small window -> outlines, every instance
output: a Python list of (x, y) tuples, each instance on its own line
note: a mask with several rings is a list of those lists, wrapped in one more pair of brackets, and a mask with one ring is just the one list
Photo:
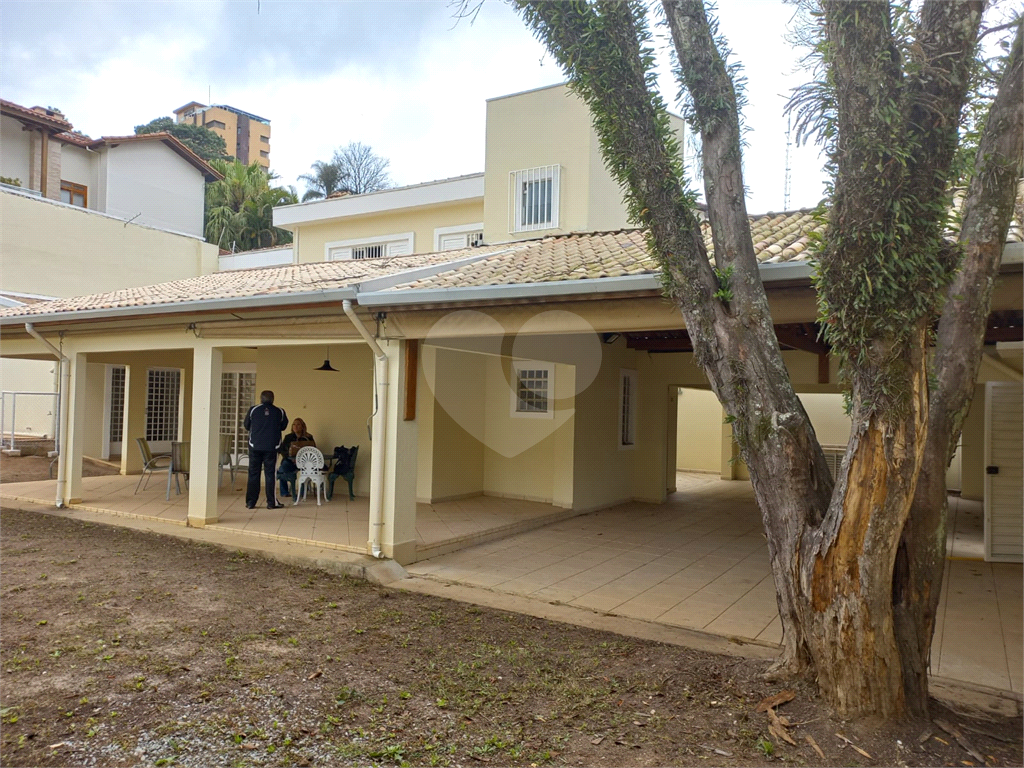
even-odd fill
[(269, 138), (268, 136), (260, 135), (259, 139), (261, 143), (268, 144), (269, 144)]
[(209, 129), (225, 129), (226, 125), (223, 121), (213, 120), (206, 123), (205, 126)]
[(68, 204), (83, 207), (87, 207), (87, 186), (63, 180), (61, 182), (61, 201)]
[(512, 370), (514, 378), (512, 385), (512, 406), (511, 413), (513, 417), (553, 418), (554, 376), (554, 368), (553, 364), (523, 361), (513, 363)]
[(331, 261), (379, 259), (381, 258), (408, 255), (413, 253), (413, 242), (414, 232), (386, 236), (380, 239), (369, 239), (331, 242), (325, 244), (325, 260)]
[(435, 251), (448, 251), (480, 246), (484, 242), (483, 238), (482, 223), (477, 223), (434, 229)]
[(264, 150), (260, 150), (260, 156), (264, 158), (268, 158), (269, 156), (269, 151)]
[(518, 232), (557, 228), (559, 217), (559, 193), (560, 165), (552, 165), (511, 172), (510, 177), (511, 182), (510, 199), (510, 232)]
[(638, 371), (622, 369), (620, 373), (619, 431), (619, 448), (631, 448), (636, 446), (636, 426), (638, 391)]

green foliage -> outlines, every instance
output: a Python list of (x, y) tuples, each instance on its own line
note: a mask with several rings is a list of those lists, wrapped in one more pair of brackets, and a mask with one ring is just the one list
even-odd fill
[(248, 250), (291, 243), (291, 232), (273, 226), (273, 207), (298, 202), (295, 191), (270, 185), (274, 177), (256, 162), (246, 165), (236, 161), (212, 160), (211, 165), (225, 177), (206, 186), (206, 221), (204, 229), (206, 239), (222, 248), (233, 250)]
[(0, 176), (0, 183), (6, 184), (12, 186), (21, 187), (21, 182), (20, 178)]
[(362, 194), (390, 188), (392, 184), (388, 174), (389, 160), (378, 155), (367, 145), (357, 142), (352, 142), (334, 151), (331, 161), (317, 161), (312, 164), (310, 173), (297, 177), (308, 185), (302, 197), (303, 202), (314, 199), (326, 198), (336, 192), (347, 192), (351, 194)]
[(159, 117), (146, 124), (135, 127), (135, 135), (141, 135), (162, 132), (170, 133), (206, 161), (230, 159), (227, 153), (226, 141), (220, 136), (204, 126), (181, 123), (176, 123), (171, 117)]
[(723, 269), (714, 268), (714, 272), (719, 284), (719, 288), (712, 296), (726, 304), (733, 299), (733, 293), (730, 286), (730, 282), (734, 271), (734, 266), (730, 265)]

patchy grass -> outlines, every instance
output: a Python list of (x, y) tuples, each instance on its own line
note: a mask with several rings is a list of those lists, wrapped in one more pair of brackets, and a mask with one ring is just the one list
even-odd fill
[[(892, 728), (834, 722), (805, 687), (779, 712), (790, 720), (797, 747), (776, 739), (754, 706), (779, 688), (761, 681), (763, 665), (408, 593), (174, 538), (7, 509), (0, 516), (2, 585), (0, 655), (0, 761), (4, 765), (300, 766), (305, 765), (771, 765), (961, 765), (972, 760), (951, 736), (921, 723)], [(975, 722), (942, 710), (940, 717), (955, 722), (992, 765), (1021, 765), (1021, 720)], [(841, 733), (873, 757), (860, 755), (835, 734)], [(825, 752), (825, 762), (814, 753), (806, 734)]]

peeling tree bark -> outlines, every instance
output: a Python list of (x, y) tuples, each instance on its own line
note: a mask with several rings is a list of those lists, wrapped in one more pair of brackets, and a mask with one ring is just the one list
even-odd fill
[(896, 634), (901, 656), (905, 697), (914, 715), (927, 716), (927, 671), (946, 557), (947, 490), (945, 480), (974, 392), (981, 360), (985, 326), (1024, 163), (1024, 77), (1022, 49), (1022, 27), (1019, 23), (1010, 55), (980, 141), (974, 173), (967, 191), (959, 241), (963, 251), (963, 263), (952, 285), (939, 322), (934, 357), (935, 385), (930, 394), (928, 437), (913, 504), (901, 537), (899, 563), (893, 578), (892, 596)]

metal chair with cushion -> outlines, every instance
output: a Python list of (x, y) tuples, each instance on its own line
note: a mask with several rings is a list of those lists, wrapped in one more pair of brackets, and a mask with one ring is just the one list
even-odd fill
[[(159, 470), (163, 471), (167, 469), (170, 463), (171, 458), (169, 454), (153, 454), (147, 440), (143, 438), (135, 438), (142, 457), (143, 465), (142, 475), (136, 487), (135, 492), (137, 494), (141, 486), (144, 490), (148, 484), (148, 480), (154, 471)], [(147, 485), (142, 485), (144, 479)]]
[(168, 470), (168, 475), (166, 499), (170, 498), (171, 479), (174, 478), (177, 495), (181, 493), (179, 480), (179, 476), (183, 476), (185, 480), (186, 490), (188, 487), (190, 468), (190, 445), (186, 442), (172, 442), (171, 447), (171, 460)]
[(293, 502), (293, 506), (298, 504), (301, 499), (305, 497), (307, 485), (311, 483), (315, 486), (317, 495), (317, 506), (321, 505), (321, 498), (326, 496), (326, 480), (323, 469), (325, 464), (324, 457), (321, 451), (315, 447), (307, 446), (300, 449), (295, 457), (295, 463), (298, 471), (297, 476), (295, 497)]

